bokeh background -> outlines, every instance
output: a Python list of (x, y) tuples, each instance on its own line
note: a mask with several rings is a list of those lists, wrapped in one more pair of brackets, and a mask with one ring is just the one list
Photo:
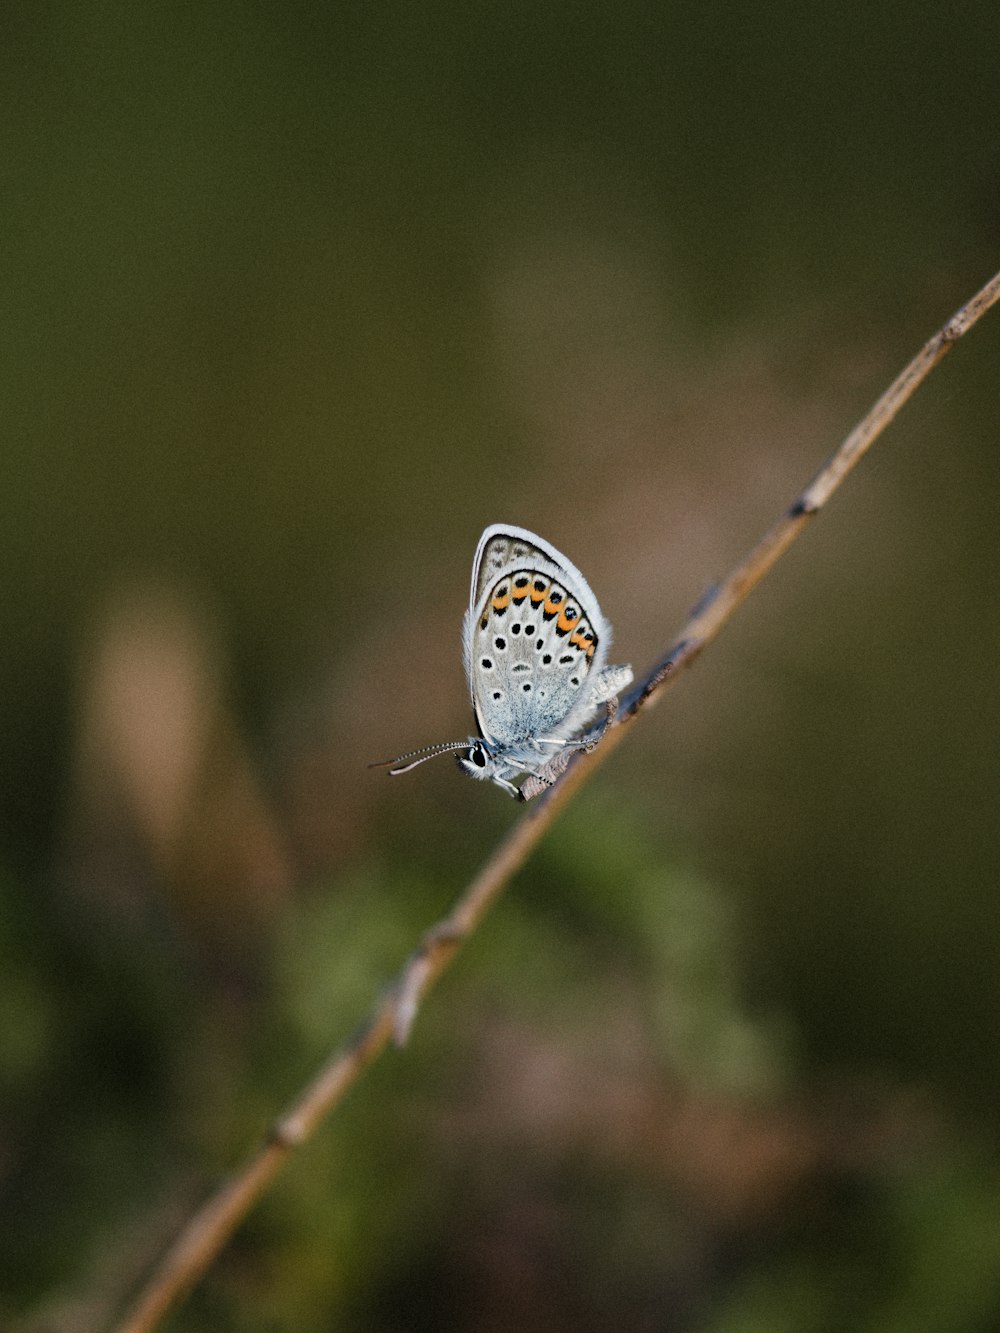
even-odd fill
[[(539, 530), (582, 566), (616, 628), (616, 657), (643, 669), (664, 650), (692, 603), (755, 541), (912, 353), (1000, 262), (1000, 21), (994, 0), (939, 6), (485, 4), (51, 3), (5, 11), (0, 116), (3, 443), (0, 449), (0, 1324), (21, 1333), (106, 1328), (178, 1224), (342, 1039), (518, 814), (498, 790), (463, 781), (445, 759), (394, 782), (364, 763), (469, 731), (459, 637), (472, 550), (484, 525), (504, 518)], [(730, 1333), (845, 1329), (977, 1333), (1000, 1326), (1000, 1030), (996, 736), (1000, 318), (992, 315), (959, 347), (706, 656), (600, 772), (511, 888), (427, 1006), (407, 1051), (387, 1056), (290, 1167), (168, 1327), (173, 1330), (690, 1330)]]

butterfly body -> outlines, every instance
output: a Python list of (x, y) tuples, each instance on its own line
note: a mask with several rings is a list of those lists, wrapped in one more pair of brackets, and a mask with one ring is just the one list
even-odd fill
[[(633, 677), (629, 667), (605, 667), (612, 631), (585, 579), (571, 562), (553, 546), (528, 530), (508, 523), (488, 526), (481, 538), (473, 562), (470, 601), (463, 628), (464, 661), (479, 735), (464, 742), (431, 748), (425, 759), (446, 749), (466, 750), (458, 765), (472, 777), (491, 780), (516, 797), (520, 794), (511, 779), (522, 773), (540, 774), (559, 752), (580, 747), (579, 734), (599, 706), (613, 698)], [(391, 771), (406, 772), (414, 763)]]

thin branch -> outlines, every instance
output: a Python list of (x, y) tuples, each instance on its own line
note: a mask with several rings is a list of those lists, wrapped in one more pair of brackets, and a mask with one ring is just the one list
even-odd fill
[(704, 648), (820, 509), (951, 347), (1000, 299), (999, 273), (928, 341), (793, 503), (745, 558), (692, 613), (675, 646), (624, 699), (593, 752), (576, 754), (561, 777), (523, 814), (446, 917), (429, 931), (362, 1027), (341, 1047), (275, 1124), (261, 1149), (199, 1209), (164, 1258), (117, 1329), (119, 1333), (147, 1333), (203, 1273), (297, 1146), (308, 1140), (359, 1077), (393, 1039), (405, 1041), (422, 1000), (578, 788), (620, 742), (639, 713), (665, 691)]

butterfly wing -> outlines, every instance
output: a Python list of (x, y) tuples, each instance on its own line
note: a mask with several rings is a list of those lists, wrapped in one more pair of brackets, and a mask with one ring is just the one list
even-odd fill
[(465, 662), (476, 720), (483, 738), (509, 747), (540, 738), (566, 738), (574, 734), (594, 711), (587, 684), (605, 663), (610, 644), (610, 628), (582, 574), (558, 550), (528, 530), (501, 523), (485, 529), (473, 563), (470, 605), (465, 624)]

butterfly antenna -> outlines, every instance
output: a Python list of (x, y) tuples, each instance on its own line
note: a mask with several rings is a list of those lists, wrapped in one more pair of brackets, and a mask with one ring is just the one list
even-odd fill
[(424, 762), (444, 753), (467, 748), (470, 743), (466, 740), (433, 745), (409, 752), (390, 760), (373, 762), (368, 764), (369, 768), (385, 767), (389, 768), (390, 775), (395, 776), (403, 774), (410, 771)]

